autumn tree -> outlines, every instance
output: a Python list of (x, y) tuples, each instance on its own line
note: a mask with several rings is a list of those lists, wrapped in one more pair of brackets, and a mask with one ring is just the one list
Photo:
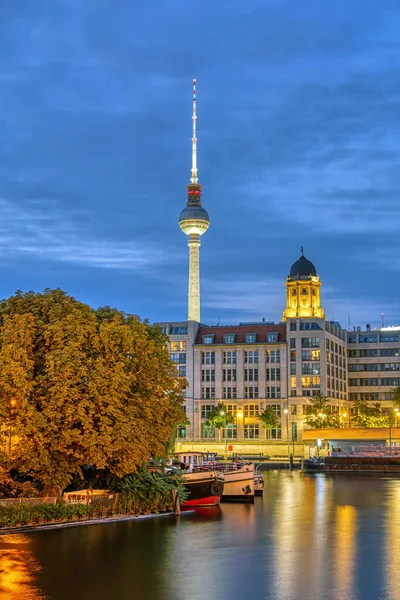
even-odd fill
[(183, 419), (181, 387), (175, 366), (170, 360), (165, 343), (166, 339), (158, 328), (108, 307), (95, 311), (59, 290), (46, 290), (43, 294), (19, 293), (0, 304), (0, 414), (4, 424), (10, 417), (10, 402), (14, 401), (13, 426), (17, 443), (13, 448), (13, 457), (19, 466), (42, 482), (46, 494), (59, 494), (75, 475), (81, 474), (81, 465), (90, 464), (119, 476), (125, 475), (153, 456), (162, 454), (175, 426)]
[(278, 418), (274, 409), (269, 405), (259, 416), (261, 426), (265, 429), (267, 434), (267, 438), (270, 438), (272, 428), (273, 429), (280, 428), (280, 422)]
[(327, 428), (340, 428), (340, 420), (339, 415), (329, 403), (328, 398), (319, 393), (312, 396), (309, 400), (309, 404), (305, 406), (304, 410), (306, 417), (304, 421), (311, 429)]

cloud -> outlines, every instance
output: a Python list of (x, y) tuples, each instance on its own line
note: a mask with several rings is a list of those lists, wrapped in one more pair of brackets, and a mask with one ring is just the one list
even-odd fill
[(78, 215), (73, 215), (74, 220), (68, 218), (66, 212), (45, 202), (34, 202), (22, 208), (14, 205), (4, 198), (0, 200), (0, 212), (2, 216), (0, 223), (0, 256), (4, 261), (15, 257), (28, 256), (36, 260), (55, 261), (78, 265), (107, 269), (142, 270), (162, 265), (167, 260), (161, 251), (144, 240), (138, 240), (134, 242), (119, 242), (114, 240), (98, 239), (91, 238), (90, 233), (77, 222)]

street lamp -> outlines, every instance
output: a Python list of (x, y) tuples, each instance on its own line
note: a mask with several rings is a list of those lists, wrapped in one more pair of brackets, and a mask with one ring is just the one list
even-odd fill
[(390, 410), (389, 408), (389, 447), (392, 447), (392, 421), (393, 413), (394, 413), (396, 421), (397, 421), (399, 410), (399, 408), (394, 408), (396, 409), (391, 408)]
[(285, 408), (283, 411), (286, 417), (286, 424), (287, 440), (288, 452), (289, 468), (291, 468), (290, 442), (289, 435), (289, 419), (288, 414), (289, 416), (289, 412), (288, 408)]
[(237, 439), (239, 439), (239, 420), (243, 418), (243, 411), (242, 409), (238, 409), (236, 414), (237, 418), (236, 426), (237, 428)]
[(220, 415), (224, 417), (224, 422), (223, 429), (224, 433), (225, 445), (224, 457), (228, 456), (227, 455), (227, 420), (225, 411), (220, 411)]

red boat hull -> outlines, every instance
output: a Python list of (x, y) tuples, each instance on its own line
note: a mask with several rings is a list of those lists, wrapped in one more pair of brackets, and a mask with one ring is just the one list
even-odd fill
[(220, 501), (220, 496), (209, 496), (209, 497), (194, 499), (189, 499), (183, 502), (182, 505), (183, 508), (188, 508), (203, 507), (214, 506), (219, 505)]

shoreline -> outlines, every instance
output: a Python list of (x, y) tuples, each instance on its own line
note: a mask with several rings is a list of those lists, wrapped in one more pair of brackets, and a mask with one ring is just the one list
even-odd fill
[[(170, 516), (175, 516), (173, 511), (166, 512), (145, 515), (118, 515), (110, 517), (86, 519), (82, 519), (75, 521), (57, 522), (53, 522), (46, 524), (37, 524), (16, 526), (14, 527), (0, 528), (0, 536), (7, 535), (14, 533), (27, 533), (37, 531), (43, 531), (73, 527), (104, 524), (118, 522), (137, 520), (142, 520), (146, 519)], [(187, 511), (182, 511), (182, 514), (193, 514), (195, 510), (189, 510)]]

